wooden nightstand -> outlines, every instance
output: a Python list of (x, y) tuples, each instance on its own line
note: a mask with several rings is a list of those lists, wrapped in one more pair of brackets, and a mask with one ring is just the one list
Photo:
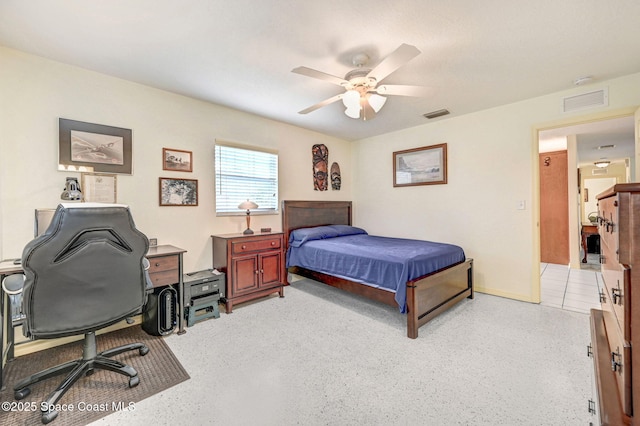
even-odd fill
[(184, 292), (183, 283), (183, 254), (186, 250), (170, 245), (162, 245), (150, 247), (146, 257), (150, 261), (149, 275), (154, 288), (172, 285), (176, 285), (178, 294), (178, 334), (182, 334), (186, 332), (184, 328), (184, 311), (183, 296)]
[(280, 297), (284, 297), (285, 273), (285, 260), (283, 238), (283, 233), (274, 233), (248, 235), (240, 234), (212, 235), (213, 247), (213, 267), (226, 274), (226, 287), (225, 300), (227, 313), (231, 313), (234, 304), (260, 298), (275, 292), (279, 293)]

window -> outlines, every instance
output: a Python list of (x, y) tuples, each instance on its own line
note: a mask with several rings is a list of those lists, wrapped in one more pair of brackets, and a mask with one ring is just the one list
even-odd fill
[(274, 212), (278, 210), (278, 157), (277, 153), (248, 148), (220, 144), (216, 143), (215, 151), (216, 214), (228, 214), (239, 213), (238, 205), (248, 199), (254, 202), (259, 206), (257, 211), (270, 211)]

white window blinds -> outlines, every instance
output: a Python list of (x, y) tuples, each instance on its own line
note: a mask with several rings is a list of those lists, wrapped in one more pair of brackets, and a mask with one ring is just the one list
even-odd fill
[(239, 213), (238, 205), (248, 199), (258, 204), (258, 211), (276, 211), (278, 207), (278, 154), (249, 149), (215, 144), (216, 209), (216, 213)]

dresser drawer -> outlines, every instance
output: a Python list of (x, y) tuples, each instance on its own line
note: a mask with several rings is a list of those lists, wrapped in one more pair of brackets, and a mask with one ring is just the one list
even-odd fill
[[(602, 269), (602, 275), (604, 283), (603, 290), (604, 294), (601, 300), (602, 309), (613, 314), (611, 320), (615, 319), (616, 327), (622, 335), (624, 340), (628, 342), (631, 341), (630, 318), (631, 313), (630, 308), (630, 269), (620, 264), (611, 264), (612, 262), (603, 264)], [(613, 326), (613, 324), (607, 324), (608, 328)]]
[(149, 258), (150, 266), (149, 273), (151, 274), (159, 272), (171, 270), (175, 270), (176, 276), (178, 272), (179, 262), (178, 256), (159, 256), (157, 257)]
[(231, 243), (232, 247), (232, 254), (239, 254), (259, 251), (271, 249), (279, 249), (281, 246), (281, 238), (277, 237), (271, 237), (257, 240), (253, 240), (235, 241)]
[(609, 317), (614, 313), (607, 311), (603, 311), (604, 322), (606, 329), (607, 340), (609, 348), (609, 352), (610, 370), (615, 378), (623, 410), (627, 415), (633, 415), (632, 404), (632, 394), (631, 390), (632, 386), (631, 375), (631, 348), (625, 340), (617, 327), (608, 327), (613, 320)]

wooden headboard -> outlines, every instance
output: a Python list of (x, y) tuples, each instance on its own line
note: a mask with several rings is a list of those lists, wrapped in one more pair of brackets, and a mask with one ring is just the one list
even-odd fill
[(299, 228), (336, 224), (352, 225), (352, 201), (306, 201), (286, 200), (282, 202), (282, 229), (284, 233), (285, 245), (288, 245), (289, 236), (292, 231)]

